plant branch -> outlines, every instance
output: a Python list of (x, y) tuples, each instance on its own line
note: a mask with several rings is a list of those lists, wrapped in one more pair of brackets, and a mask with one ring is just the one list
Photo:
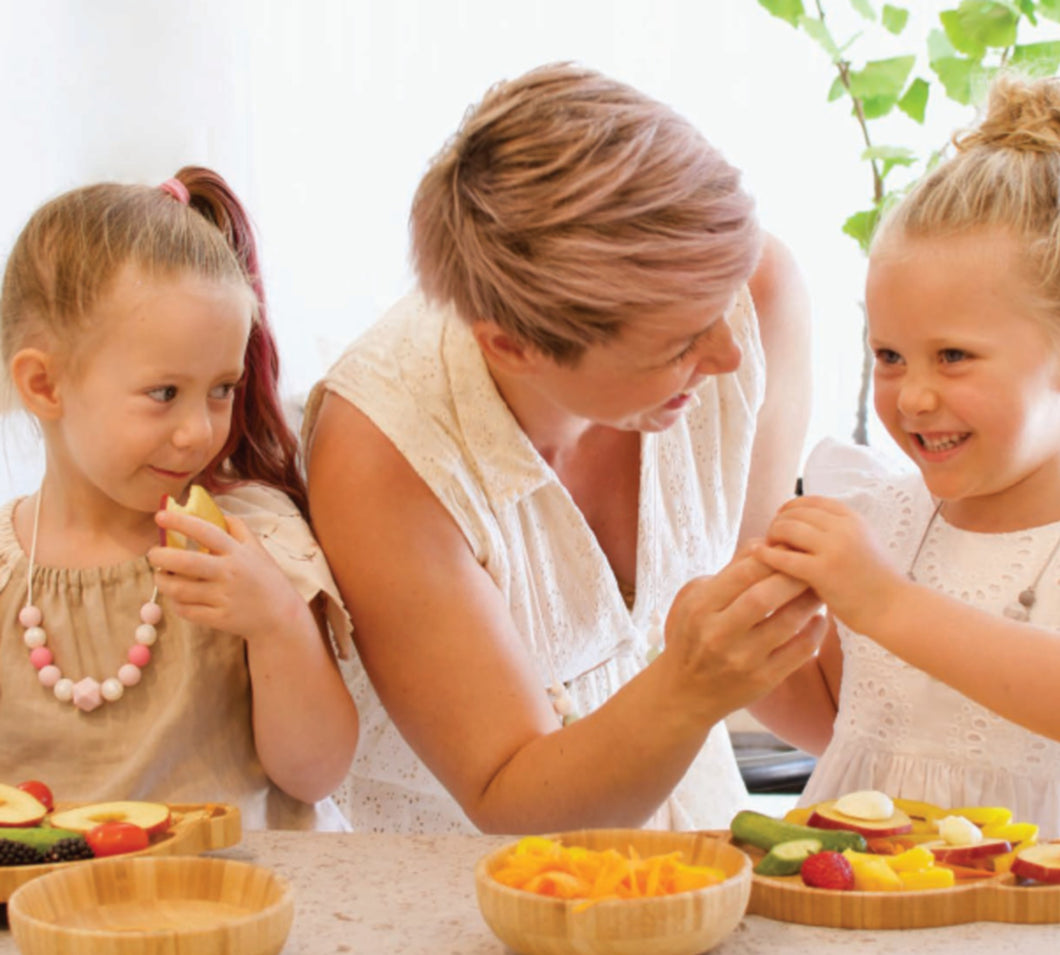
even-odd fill
[[(850, 80), (850, 62), (841, 58), (835, 61), (835, 65), (838, 72), (840, 81), (852, 101), (854, 114), (860, 128), (866, 148), (871, 148), (873, 144), (861, 100), (853, 93)], [(876, 159), (869, 159), (873, 180), (873, 196), (875, 205), (879, 205), (884, 196), (884, 184)], [(820, 20), (823, 24), (827, 18), (821, 0), (814, 0)]]

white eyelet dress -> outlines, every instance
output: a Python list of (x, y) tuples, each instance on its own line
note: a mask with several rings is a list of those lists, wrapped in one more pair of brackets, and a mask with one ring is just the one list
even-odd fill
[[(1037, 823), (1042, 839), (1060, 837), (1060, 744), (1005, 719), (924, 672), (914, 668), (868, 638), (838, 624), (843, 658), (843, 675), (833, 740), (817, 764), (800, 801), (806, 804), (869, 788), (946, 807), (985, 805), (1009, 807), (1017, 820)], [(917, 581), (997, 616), (1033, 580), (1060, 535), (1060, 522), (1016, 532), (987, 534), (963, 530), (948, 524), (940, 513), (932, 525), (916, 565)], [(862, 514), (876, 533), (876, 539), (904, 574), (936, 506), (918, 473), (900, 473), (882, 465), (880, 458), (865, 449), (848, 448), (829, 440), (813, 451), (806, 464), (806, 491), (837, 497)], [(1053, 562), (1039, 584), (1031, 623), (1060, 634), (1060, 566)], [(931, 641), (932, 633), (926, 628), (922, 639)], [(996, 647), (999, 658), (1006, 647)]]
[[(418, 292), (404, 298), (347, 350), (309, 396), (303, 433), (308, 441), (324, 391), (332, 391), (364, 412), (398, 449), (444, 505), (505, 598), (515, 623), (538, 668), (543, 691), (551, 682), (549, 658), (581, 715), (593, 711), (646, 665), (647, 635), (654, 610), (665, 613), (678, 589), (691, 578), (719, 570), (733, 554), (741, 520), (756, 421), (764, 390), (764, 359), (750, 296), (744, 291), (730, 321), (744, 357), (739, 371), (706, 380), (699, 389), (699, 405), (665, 433), (643, 435), (635, 603), (628, 610), (603, 550), (565, 488), (517, 424), (497, 390), (468, 326), (451, 310), (432, 307)], [(475, 831), (462, 810), (406, 744), (389, 719), (357, 660), (344, 667), (359, 708), (361, 735), (352, 771), (335, 798), (356, 829), (406, 832)], [(725, 728), (717, 726), (684, 779), (650, 823), (658, 828), (725, 828), (746, 795)]]

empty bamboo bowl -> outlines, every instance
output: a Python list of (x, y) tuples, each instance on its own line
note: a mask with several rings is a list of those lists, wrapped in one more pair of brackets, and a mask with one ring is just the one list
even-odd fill
[(234, 955), (275, 955), (283, 949), (293, 918), (293, 897), (288, 883), (266, 868), (230, 860), (194, 857), (145, 857), (101, 860), (54, 871), (20, 887), (8, 901), (8, 919), (15, 942), (23, 955)]
[(495, 935), (518, 955), (697, 955), (717, 945), (737, 927), (747, 909), (751, 889), (751, 862), (746, 855), (724, 840), (702, 834), (626, 829), (599, 829), (554, 834), (566, 846), (581, 846), (594, 850), (615, 849), (624, 854), (632, 847), (642, 858), (682, 850), (685, 863), (717, 867), (728, 875), (723, 882), (709, 887), (652, 898), (598, 901), (587, 905), (580, 901), (551, 898), (507, 886), (491, 877), (517, 843), (511, 843), (478, 860), (475, 872), (477, 898), (483, 917)]

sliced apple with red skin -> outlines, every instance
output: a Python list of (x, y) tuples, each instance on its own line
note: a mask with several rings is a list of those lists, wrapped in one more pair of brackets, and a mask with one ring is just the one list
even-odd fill
[(1008, 841), (1000, 839), (985, 839), (977, 843), (962, 845), (949, 844), (944, 841), (926, 842), (919, 844), (931, 851), (938, 862), (964, 866), (973, 866), (992, 856), (998, 855), (1011, 851), (1012, 846)]
[(1020, 878), (1051, 884), (1060, 884), (1060, 843), (1043, 843), (1028, 847), (1018, 852), (1012, 862), (1010, 873)]
[(881, 837), (904, 834), (912, 831), (912, 820), (905, 812), (896, 809), (889, 818), (876, 820), (856, 817), (840, 812), (834, 808), (835, 800), (820, 803), (814, 806), (806, 825), (815, 828), (853, 831), (861, 834), (867, 838)]
[(30, 793), (18, 788), (4, 784), (0, 784), (0, 827), (30, 827), (38, 825), (47, 815), (47, 809), (42, 802)]
[(51, 814), (51, 825), (84, 833), (105, 822), (124, 822), (131, 823), (147, 831), (149, 836), (166, 831), (172, 822), (169, 807), (165, 804), (143, 801), (115, 801), (89, 804)]

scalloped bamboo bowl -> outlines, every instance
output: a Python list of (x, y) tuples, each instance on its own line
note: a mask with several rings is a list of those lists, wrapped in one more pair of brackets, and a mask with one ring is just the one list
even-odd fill
[(19, 888), (8, 901), (8, 922), (22, 955), (232, 955), (277, 955), (284, 946), (293, 918), (293, 895), (287, 882), (266, 868), (230, 860), (194, 857), (103, 859), (45, 875)]
[(614, 848), (625, 853), (631, 845), (642, 857), (682, 850), (689, 863), (719, 867), (729, 876), (722, 883), (702, 889), (649, 899), (603, 901), (578, 911), (580, 902), (550, 898), (515, 889), (495, 881), (491, 874), (516, 843), (511, 843), (478, 860), (475, 873), (478, 902), (485, 921), (501, 941), (520, 955), (697, 955), (717, 945), (737, 927), (748, 905), (752, 881), (750, 858), (725, 840), (696, 832), (668, 832), (628, 829), (596, 829), (554, 834), (565, 845), (582, 846), (595, 850)]

